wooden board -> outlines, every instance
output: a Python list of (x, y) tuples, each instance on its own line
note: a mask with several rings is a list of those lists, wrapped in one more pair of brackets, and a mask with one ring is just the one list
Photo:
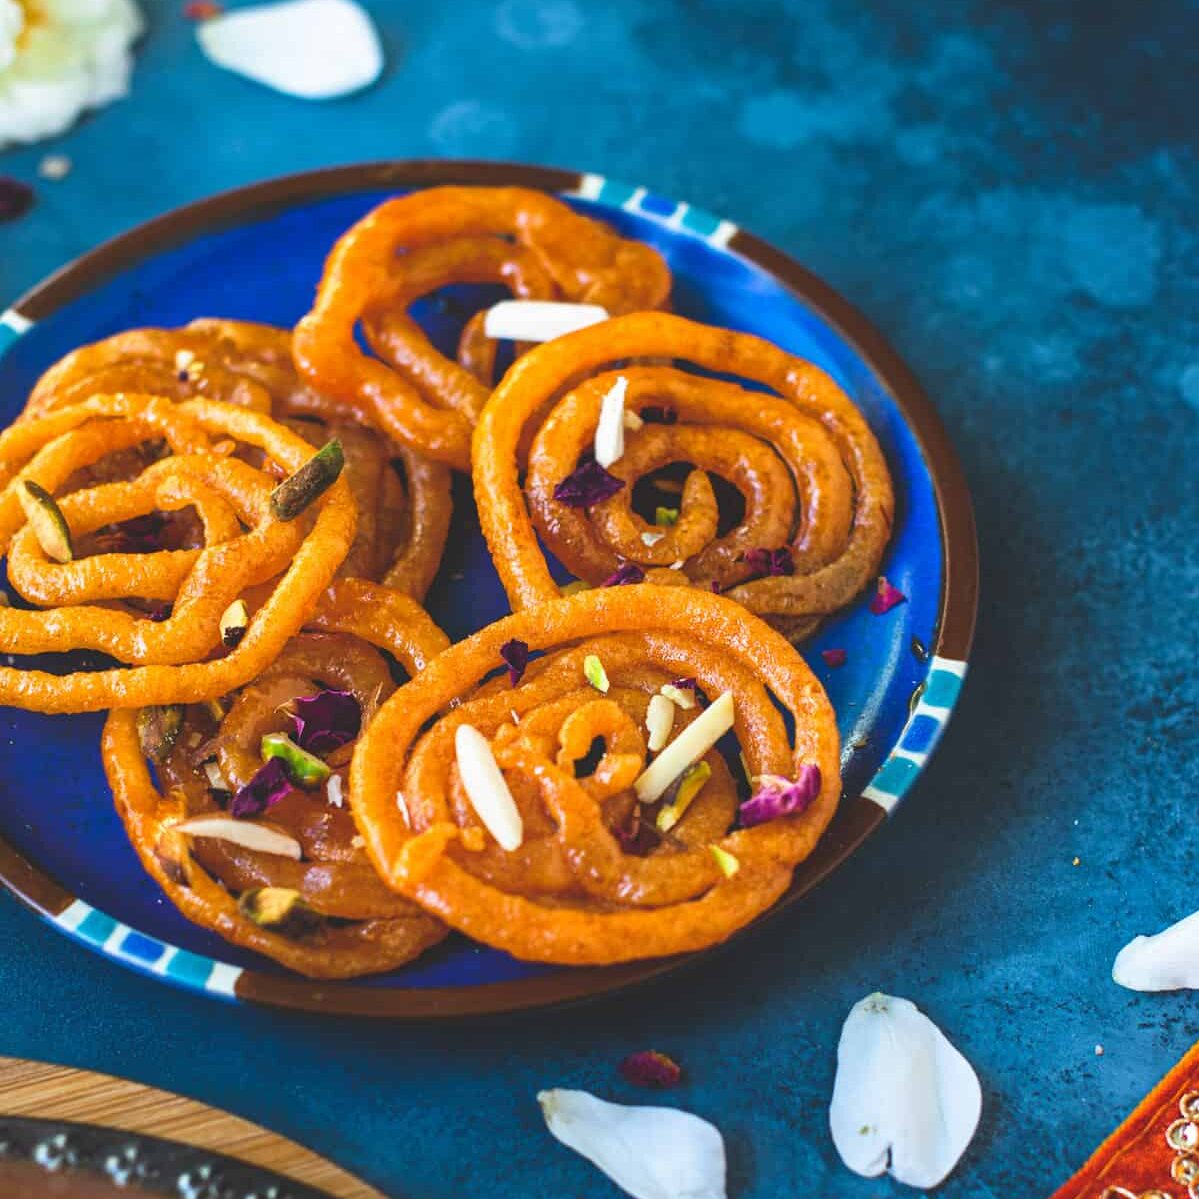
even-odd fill
[(194, 1100), (110, 1076), (60, 1066), (0, 1057), (0, 1114), (82, 1122), (157, 1137), (211, 1150), (249, 1162), (319, 1189), (338, 1199), (385, 1199), (377, 1191), (302, 1146), (237, 1117)]

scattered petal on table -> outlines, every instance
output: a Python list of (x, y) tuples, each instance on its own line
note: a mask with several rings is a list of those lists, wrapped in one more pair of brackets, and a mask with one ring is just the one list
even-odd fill
[(307, 99), (327, 99), (356, 92), (374, 83), (383, 69), (383, 54), (378, 35), (367, 13), (352, 0), (285, 0), (276, 4), (241, 9), (201, 22), (196, 31), (202, 50), (216, 64), (285, 93)]
[(42, 0), (36, 5), (10, 0), (0, 0), (0, 148), (13, 143), (28, 143), (59, 134), (69, 128), (84, 111), (106, 104), (127, 94), (132, 66), (132, 45), (143, 29), (142, 15), (133, 0)]
[(555, 1138), (588, 1159), (634, 1199), (726, 1199), (726, 1164), (723, 1137), (713, 1125), (691, 1114), (671, 1108), (621, 1105), (605, 1102), (584, 1091), (558, 1089), (541, 1092), (538, 1096), (548, 1129)]
[(838, 1065), (830, 1111), (830, 1126), (835, 1146), (847, 1167), (866, 1178), (889, 1172), (897, 1181), (923, 1189), (934, 1187), (951, 1172), (975, 1135), (981, 1111), (981, 1087), (973, 1068), (937, 1027), (908, 1000), (875, 993), (855, 1005), (845, 1022), (838, 1049)]
[(1138, 936), (1121, 950), (1113, 963), (1112, 976), (1116, 983), (1131, 990), (1151, 992), (1199, 988), (1199, 911), (1152, 936)]

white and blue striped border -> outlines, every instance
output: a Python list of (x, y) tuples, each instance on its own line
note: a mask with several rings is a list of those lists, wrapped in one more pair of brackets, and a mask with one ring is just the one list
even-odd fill
[(919, 698), (895, 746), (862, 794), (890, 815), (924, 767), (944, 730), (960, 692), (967, 668), (967, 662), (933, 655)]
[(651, 193), (645, 187), (635, 187), (612, 180), (597, 174), (588, 173), (581, 175), (577, 187), (562, 194), (622, 208), (626, 211), (646, 217), (670, 229), (687, 233), (700, 238), (715, 248), (724, 250), (739, 230), (737, 225), (684, 202), (669, 200)]
[(75, 898), (63, 911), (52, 917), (54, 923), (74, 939), (81, 941), (105, 956), (146, 973), (165, 978), (185, 987), (236, 1000), (236, 985), (243, 972), (241, 968), (192, 953), (149, 936), (127, 926), (81, 900)]

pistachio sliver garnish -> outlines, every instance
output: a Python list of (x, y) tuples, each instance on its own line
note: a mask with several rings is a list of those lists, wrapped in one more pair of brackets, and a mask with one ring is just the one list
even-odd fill
[(675, 525), (678, 521), (680, 513), (678, 508), (662, 506), (657, 506), (655, 510), (655, 517), (654, 524), (660, 527)]
[(717, 844), (710, 844), (709, 849), (722, 875), (726, 878), (732, 878), (740, 870), (740, 862), (737, 857)]
[(296, 785), (312, 789), (322, 784), (330, 777), (330, 767), (318, 757), (302, 749), (286, 735), (280, 732), (264, 735), (261, 742), (261, 754), (264, 762), (276, 758), (282, 761), (289, 777)]
[(727, 691), (705, 710), (670, 743), (634, 782), (634, 788), (638, 799), (644, 803), (656, 802), (685, 770), (700, 759), (734, 725), (734, 709), (733, 692)]
[(320, 924), (320, 917), (303, 899), (299, 892), (291, 888), (267, 886), (244, 891), (238, 899), (238, 908), (241, 914), (255, 924), (273, 931), (295, 936), (311, 931)]
[(54, 562), (63, 563), (73, 561), (74, 554), (70, 528), (61, 510), (52, 495), (34, 480), (25, 480), (17, 492), (18, 497), (25, 515), (41, 548)]
[(335, 438), (328, 442), (301, 467), (276, 487), (270, 498), (272, 512), (279, 521), (290, 521), (296, 519), (338, 479), (344, 466), (344, 455), (340, 441)]
[(151, 706), (140, 709), (136, 718), (136, 728), (140, 747), (143, 754), (154, 763), (160, 764), (169, 756), (177, 741), (183, 725), (185, 712), (182, 705)]
[(241, 642), (249, 623), (249, 616), (248, 609), (243, 599), (238, 598), (230, 604), (220, 618), (219, 625), (222, 642), (226, 648), (233, 649)]
[(299, 841), (286, 832), (268, 825), (221, 815), (204, 815), (190, 818), (172, 826), (172, 832), (191, 836), (226, 841), (252, 850), (298, 860), (302, 858), (302, 847)]
[(495, 758), (489, 742), (477, 729), (468, 724), (461, 724), (455, 732), (456, 761), (463, 788), (476, 814), (498, 844), (507, 852), (514, 852), (523, 842), (523, 820)]
[(602, 693), (607, 693), (610, 686), (609, 680), (601, 660), (597, 655), (587, 655), (584, 660), (583, 669), (584, 676), (589, 684)]
[(700, 760), (689, 767), (679, 779), (673, 797), (659, 810), (656, 820), (656, 826), (659, 832), (665, 833), (673, 829), (683, 817), (712, 774), (710, 765), (706, 761)]

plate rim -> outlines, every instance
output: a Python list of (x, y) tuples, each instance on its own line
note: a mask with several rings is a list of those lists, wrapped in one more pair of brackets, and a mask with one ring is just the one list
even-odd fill
[[(928, 678), (937, 673), (942, 684), (934, 705), (923, 695), (870, 784), (854, 797), (843, 797), (836, 816), (811, 857), (801, 864), (787, 893), (769, 910), (721, 944), (693, 954), (605, 967), (562, 967), (544, 976), (469, 986), (390, 988), (363, 986), (355, 980), (313, 980), (237, 967), (171, 946), (120, 923), (77, 898), (51, 874), (29, 862), (0, 836), (0, 886), (55, 928), (107, 958), (188, 990), (231, 1000), (326, 1014), (437, 1021), (555, 1008), (613, 995), (694, 965), (759, 930), (793, 906), (858, 849), (898, 806), (925, 768), (955, 708), (966, 672), (976, 624), (979, 584), (979, 555), (973, 507), (965, 475), (941, 418), (908, 365), (869, 319), (829, 284), (768, 241), (699, 208), (588, 172), (491, 160), (411, 159), (341, 165), (274, 177), (203, 197), (128, 229), (70, 261), (29, 290), (0, 315), (0, 356), (27, 329), (135, 264), (196, 237), (277, 214), (296, 204), (371, 191), (452, 184), (528, 187), (623, 208), (706, 241), (765, 270), (837, 332), (873, 370), (898, 407), (928, 469), (937, 510), (944, 570), (934, 643), (928, 647)], [(933, 736), (922, 735), (919, 755), (903, 754), (904, 770), (883, 778), (915, 717), (924, 715), (934, 722)], [(151, 959), (145, 942), (162, 951)]]

